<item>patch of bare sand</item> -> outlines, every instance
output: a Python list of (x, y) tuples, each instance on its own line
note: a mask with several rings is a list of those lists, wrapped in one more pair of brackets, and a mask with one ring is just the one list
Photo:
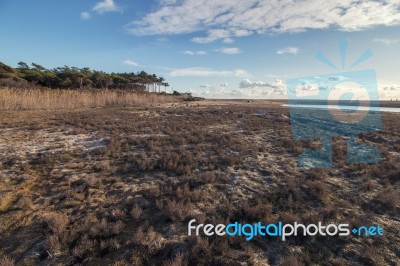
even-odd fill
[(84, 152), (106, 146), (106, 140), (97, 137), (95, 132), (88, 134), (72, 134), (72, 129), (67, 131), (58, 131), (54, 129), (45, 129), (32, 131), (22, 128), (9, 128), (7, 129), (1, 129), (0, 133), (2, 137), (0, 140), (0, 156), (6, 157), (10, 155), (23, 159), (32, 154), (53, 153), (69, 151), (78, 149)]

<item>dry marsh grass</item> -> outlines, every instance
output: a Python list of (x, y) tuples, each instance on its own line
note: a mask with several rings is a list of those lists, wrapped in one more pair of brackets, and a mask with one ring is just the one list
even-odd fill
[[(397, 144), (400, 139), (398, 116), (383, 115), (386, 130), (373, 135), (365, 135), (365, 139), (380, 147), (383, 157), (382, 163), (375, 165), (346, 163), (346, 154), (337, 151), (334, 169), (297, 169), (296, 164), (298, 153), (314, 143), (302, 144), (291, 140), (288, 113), (286, 109), (264, 104), (208, 105), (201, 101), (200, 106), (182, 104), (148, 107), (115, 107), (52, 111), (10, 111), (0, 113), (0, 200), (0, 249), (0, 261), (19, 265), (396, 265), (399, 261), (399, 190), (400, 154)], [(292, 237), (283, 242), (278, 238), (258, 236), (248, 242), (242, 237), (195, 237), (187, 235), (187, 222), (194, 218), (199, 223), (259, 222), (318, 223), (348, 223), (354, 226), (380, 224), (387, 233), (382, 237)], [(335, 140), (340, 149), (343, 143)], [(256, 115), (262, 110), (264, 115)]]
[(177, 101), (177, 97), (173, 97), (168, 95), (162, 95), (154, 93), (138, 93), (125, 91), (105, 90), (70, 90), (48, 89), (26, 89), (0, 88), (0, 110), (47, 110), (64, 109), (87, 108), (110, 106), (140, 106)]

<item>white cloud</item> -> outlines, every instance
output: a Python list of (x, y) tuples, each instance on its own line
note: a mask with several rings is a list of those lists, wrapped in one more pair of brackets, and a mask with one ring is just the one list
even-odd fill
[(201, 43), (209, 43), (219, 39), (225, 39), (223, 40), (231, 39), (230, 37), (231, 35), (229, 31), (228, 30), (220, 29), (213, 29), (208, 31), (208, 36), (206, 37), (198, 37), (192, 38), (193, 43), (194, 42)]
[(199, 56), (203, 55), (205, 55), (208, 54), (204, 51), (195, 51), (187, 50), (182, 52), (184, 53), (182, 54), (191, 55), (201, 55)]
[(341, 31), (359, 31), (382, 25), (387, 26), (400, 24), (400, 1), (394, 0), (371, 1), (365, 0), (334, 0), (330, 1), (310, 0), (233, 0), (229, 1), (223, 0), (189, 0), (183, 1), (161, 0), (159, 8), (141, 18), (130, 23), (127, 27), (130, 33), (140, 35), (177, 34), (201, 32), (203, 36), (193, 38), (193, 42), (205, 43), (217, 40), (227, 40), (237, 37), (259, 34), (286, 32), (298, 32), (310, 29), (333, 29)]
[(287, 47), (285, 48), (279, 49), (277, 52), (277, 54), (281, 55), (282, 54), (290, 54), (297, 55), (299, 51), (299, 48), (297, 47)]
[(225, 77), (229, 76), (238, 77), (245, 77), (249, 76), (249, 75), (247, 71), (242, 69), (230, 70), (216, 70), (208, 68), (192, 67), (193, 68), (189, 68), (175, 69), (168, 74), (172, 77)]
[(239, 87), (242, 88), (262, 88), (260, 87), (269, 88), (280, 88), (284, 87), (282, 80), (277, 79), (273, 82), (266, 82), (258, 81), (254, 82), (248, 79), (244, 79), (239, 83)]
[(391, 91), (400, 91), (400, 86), (396, 85), (389, 85), (391, 86), (387, 86), (383, 87), (383, 90), (388, 91), (388, 90)]
[(223, 43), (229, 44), (234, 43), (234, 40), (231, 38), (225, 38), (224, 40), (223, 38)]
[(224, 83), (220, 84), (204, 84), (200, 85), (197, 89), (193, 90), (194, 94), (202, 97), (211, 98), (231, 98), (230, 93), (231, 95), (232, 90), (229, 87), (227, 83)]
[(398, 39), (394, 39), (380, 38), (376, 38), (372, 41), (379, 43), (380, 43), (386, 46), (390, 46), (398, 42)]
[(229, 55), (237, 54), (241, 53), (241, 50), (239, 48), (235, 47), (227, 48), (229, 47), (222, 47), (222, 48), (215, 50), (221, 52), (225, 54), (231, 54)]
[(163, 5), (171, 5), (176, 3), (178, 1), (176, 0), (160, 0), (160, 3)]
[(115, 4), (113, 0), (104, 0), (100, 2), (99, 2), (93, 7), (93, 11), (94, 11), (100, 14), (107, 12), (115, 12), (120, 10), (120, 8)]
[(80, 17), (82, 20), (88, 20), (92, 17), (91, 16), (90, 12), (81, 12)]
[(282, 81), (282, 80), (277, 79), (272, 82), (250, 82), (251, 87), (243, 88), (240, 85), (244, 86), (243, 85), (243, 82), (239, 85), (239, 88), (242, 88), (242, 92), (244, 90), (257, 91), (261, 94), (261, 98), (285, 98), (287, 94), (286, 87), (286, 86)]
[(203, 84), (193, 91), (194, 95), (209, 98), (234, 99), (234, 98), (251, 99), (283, 99), (287, 98), (286, 86), (281, 80), (277, 79), (272, 82), (254, 82), (248, 79), (244, 79), (238, 86), (234, 87), (229, 86), (228, 83), (216, 84)]
[(135, 67), (138, 66), (139, 66), (139, 64), (131, 60), (126, 60), (122, 62), (124, 63), (122, 64), (124, 64)]
[[(193, 91), (193, 95), (209, 98), (233, 99), (237, 98), (248, 99), (287, 99), (287, 91), (286, 86), (281, 80), (277, 79), (271, 82), (256, 81), (252, 81), (248, 79), (244, 79), (237, 87), (230, 87), (227, 83), (217, 84), (203, 84)], [(386, 83), (379, 87), (379, 96), (381, 100), (400, 100), (400, 85), (390, 83)], [(318, 91), (322, 89), (315, 84), (309, 84), (305, 81), (302, 85), (296, 87), (296, 93), (302, 97), (307, 96), (318, 95)], [(343, 88), (338, 87), (326, 88), (326, 89), (337, 90), (342, 90)], [(356, 94), (359, 89), (355, 87), (350, 90)], [(350, 88), (346, 86), (345, 91), (349, 91)]]
[(244, 80), (240, 82), (239, 87), (242, 88), (247, 88), (260, 87), (264, 87), (268, 86), (269, 88), (269, 83), (265, 83), (260, 81), (259, 82), (255, 82), (251, 81), (248, 79), (244, 79)]
[(203, 88), (209, 88), (214, 87), (212, 85), (208, 84), (203, 84), (198, 87)]
[[(92, 8), (92, 12), (93, 11), (99, 14), (102, 14), (106, 12), (114, 12), (122, 10), (114, 3), (114, 0), (104, 0), (99, 2)], [(85, 12), (81, 12), (80, 17), (83, 20), (88, 20), (90, 19), (92, 15), (90, 12), (86, 11)]]
[(218, 85), (204, 84), (202, 84), (198, 87), (203, 88), (216, 88), (220, 87), (223, 88), (227, 88), (229, 87), (228, 83), (222, 83)]
[(343, 76), (331, 76), (327, 78), (327, 81), (343, 81), (349, 79)]
[(282, 97), (286, 95), (287, 95), (286, 88), (285, 84), (281, 80), (277, 79), (275, 81), (271, 82), (267, 82), (257, 81), (255, 82), (248, 79), (245, 79), (239, 83), (239, 87), (238, 89), (242, 94), (246, 91), (251, 91), (253, 95), (256, 91), (260, 96), (262, 98), (271, 98)]
[(387, 83), (380, 83), (381, 85), (379, 88), (379, 96), (381, 100), (394, 100), (400, 101), (400, 86), (399, 84)]

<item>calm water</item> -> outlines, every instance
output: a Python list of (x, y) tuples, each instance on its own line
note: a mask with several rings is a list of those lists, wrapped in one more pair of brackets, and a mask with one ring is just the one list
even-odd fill
[(359, 106), (361, 107), (355, 106), (339, 106), (341, 107), (334, 105), (310, 105), (306, 104), (290, 105), (285, 104), (282, 106), (301, 108), (307, 108), (324, 109), (328, 109), (328, 108), (332, 109), (351, 110), (358, 110), (356, 109), (363, 110), (379, 111), (384, 112), (396, 112), (396, 113), (400, 112), (400, 108), (384, 107), (369, 107)]

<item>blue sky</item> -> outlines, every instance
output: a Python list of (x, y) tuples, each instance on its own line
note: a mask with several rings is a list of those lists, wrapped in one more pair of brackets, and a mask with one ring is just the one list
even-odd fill
[(314, 75), (333, 74), (343, 69), (335, 70), (315, 60), (315, 54), (320, 50), (336, 64), (340, 65), (339, 38), (348, 40), (347, 64), (343, 70), (347, 71), (350, 63), (355, 61), (367, 48), (373, 50), (373, 57), (351, 70), (376, 69), (383, 98), (400, 97), (400, 77), (399, 73), (400, 51), (400, 2), (395, 0), (379, 1), (330, 1), (326, 3), (316, 0), (293, 1), (285, 0), (216, 0), (212, 1), (200, 0), (169, 0), (147, 1), (125, 0), (70, 0), (66, 1), (42, 0), (29, 1), (15, 0), (1, 0), (0, 5), (0, 61), (13, 66), (20, 61), (39, 63), (49, 68), (65, 65), (91, 68), (98, 70), (121, 72), (136, 72), (142, 70), (165, 77), (173, 89), (180, 91), (191, 91), (196, 95), (221, 98), (285, 98), (285, 79)]

